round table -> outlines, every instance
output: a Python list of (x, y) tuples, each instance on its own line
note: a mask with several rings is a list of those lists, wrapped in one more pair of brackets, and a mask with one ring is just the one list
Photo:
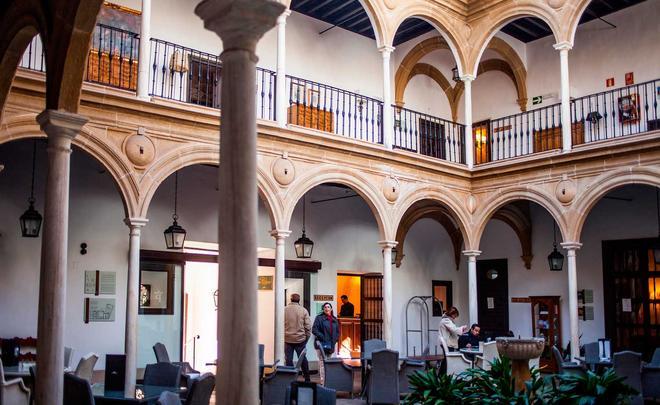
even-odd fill
[(476, 355), (483, 355), (483, 351), (479, 350), (479, 348), (463, 348), (458, 350), (463, 354)]

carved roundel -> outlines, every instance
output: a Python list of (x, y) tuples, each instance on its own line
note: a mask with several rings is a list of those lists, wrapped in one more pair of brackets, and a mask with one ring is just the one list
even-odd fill
[(559, 182), (556, 187), (555, 192), (556, 198), (563, 204), (570, 204), (573, 200), (577, 192), (577, 188), (574, 182), (566, 179)]
[(279, 157), (274, 163), (272, 169), (273, 176), (278, 183), (283, 186), (289, 185), (295, 178), (295, 168), (292, 162), (288, 158), (284, 157)]
[(383, 193), (385, 197), (389, 202), (394, 203), (398, 199), (400, 192), (400, 185), (397, 179), (393, 177), (387, 177), (383, 182)]
[(470, 214), (473, 214), (475, 212), (476, 208), (477, 201), (474, 195), (469, 195), (466, 201), (468, 210)]
[(123, 146), (123, 150), (131, 163), (138, 168), (144, 168), (154, 160), (156, 151), (154, 143), (148, 136), (141, 134), (134, 134), (127, 137), (124, 141)]
[(548, 5), (554, 9), (559, 9), (564, 5), (565, 1), (566, 0), (547, 0)]

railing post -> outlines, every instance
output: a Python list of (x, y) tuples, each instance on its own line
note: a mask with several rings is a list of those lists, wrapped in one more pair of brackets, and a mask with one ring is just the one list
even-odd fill
[(468, 169), (472, 169), (474, 165), (474, 138), (472, 134), (472, 109), (471, 88), (471, 84), (475, 77), (474, 75), (464, 75), (460, 77), (464, 84), (465, 119), (465, 161)]
[(563, 152), (569, 152), (572, 148), (572, 139), (571, 135), (572, 131), (570, 111), (570, 94), (568, 56), (568, 51), (573, 48), (571, 43), (565, 41), (555, 44), (553, 47), (560, 52), (560, 63), (561, 85), (561, 116), (562, 134)]
[(383, 114), (382, 121), (383, 145), (388, 149), (392, 149), (393, 145), (393, 135), (391, 95), (391, 85), (390, 62), (390, 56), (394, 49), (394, 47), (388, 46), (383, 46), (378, 49), (382, 53), (383, 63)]
[(275, 102), (276, 114), (276, 118), (277, 122), (280, 127), (286, 127), (287, 123), (287, 114), (286, 91), (285, 87), (286, 81), (286, 71), (285, 67), (286, 53), (286, 19), (291, 14), (291, 10), (287, 10), (279, 16), (277, 20), (277, 38), (278, 42), (277, 51), (277, 65), (276, 88), (276, 98)]
[(149, 91), (148, 87), (149, 81), (150, 40), (151, 0), (142, 0), (141, 24), (140, 33), (140, 40), (138, 62), (138, 73), (137, 94), (138, 98), (147, 100), (149, 97)]

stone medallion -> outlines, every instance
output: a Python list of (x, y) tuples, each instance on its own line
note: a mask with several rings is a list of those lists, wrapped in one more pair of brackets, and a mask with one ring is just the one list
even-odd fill
[(565, 1), (566, 0), (547, 0), (548, 5), (554, 9), (559, 9), (564, 5)]
[(400, 185), (397, 179), (391, 176), (388, 177), (383, 180), (383, 193), (385, 197), (388, 201), (392, 203), (396, 202), (399, 196), (400, 192)]
[(295, 168), (293, 164), (286, 154), (284, 154), (283, 157), (276, 159), (273, 165), (272, 170), (272, 174), (275, 179), (280, 185), (285, 186), (289, 185), (295, 178)]
[(137, 134), (130, 135), (126, 137), (123, 143), (123, 151), (131, 163), (137, 168), (143, 168), (150, 164), (154, 160), (156, 149), (153, 142), (145, 133), (144, 129), (140, 128)]
[(555, 194), (557, 199), (563, 204), (570, 204), (573, 200), (577, 192), (577, 188), (574, 182), (565, 178), (560, 181), (557, 185), (555, 189)]
[(471, 194), (471, 195), (468, 196), (466, 200), (466, 206), (470, 214), (472, 214), (474, 213), (476, 209), (477, 201), (475, 196)]

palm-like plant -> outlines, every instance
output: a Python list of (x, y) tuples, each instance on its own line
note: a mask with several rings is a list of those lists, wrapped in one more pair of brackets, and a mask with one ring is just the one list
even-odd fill
[(439, 374), (435, 369), (422, 372), (416, 372), (409, 376), (409, 381), (411, 393), (407, 395), (402, 404), (411, 405), (432, 405), (455, 404), (462, 403), (463, 398), (463, 394), (466, 389), (466, 382), (459, 376)]
[(552, 383), (547, 386), (545, 391), (545, 395), (548, 404), (565, 404), (567, 403), (581, 405), (606, 405), (625, 404), (630, 403), (630, 398), (638, 394), (638, 392), (624, 382), (625, 377), (620, 377), (616, 375), (613, 369), (608, 369), (601, 374), (597, 374), (591, 371), (587, 371), (584, 375), (561, 374), (552, 379)]

